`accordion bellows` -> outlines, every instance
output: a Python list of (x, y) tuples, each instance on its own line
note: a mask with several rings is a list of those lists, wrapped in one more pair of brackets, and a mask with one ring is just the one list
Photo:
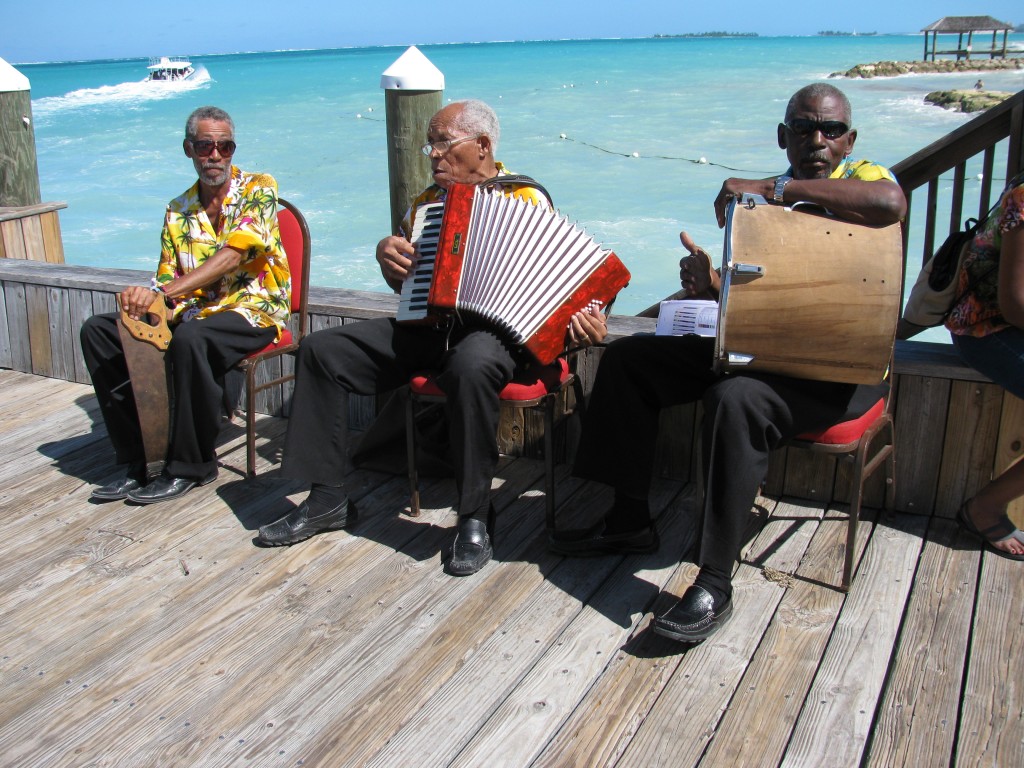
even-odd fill
[[(456, 184), (448, 192), (445, 201), (421, 207), (417, 212), (417, 229), (411, 237), (419, 255), (413, 272), (403, 285), (398, 318), (400, 322), (434, 322), (452, 313), (465, 320), (476, 319), (492, 327), (514, 344), (524, 346), (540, 363), (551, 363), (564, 349), (567, 329), (573, 313), (590, 306), (604, 308), (629, 281), (629, 272), (613, 252), (601, 247), (582, 229), (562, 215), (531, 202), (496, 190)], [(436, 209), (427, 206), (444, 206), (439, 224)]]

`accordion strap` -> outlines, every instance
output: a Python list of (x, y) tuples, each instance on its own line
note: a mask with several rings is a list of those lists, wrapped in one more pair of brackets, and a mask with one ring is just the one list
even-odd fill
[(551, 208), (555, 208), (550, 195), (542, 185), (531, 177), (519, 174), (506, 174), (493, 177), (483, 182), (479, 186), (482, 188), (489, 188), (511, 186), (529, 186), (539, 191), (547, 200)]

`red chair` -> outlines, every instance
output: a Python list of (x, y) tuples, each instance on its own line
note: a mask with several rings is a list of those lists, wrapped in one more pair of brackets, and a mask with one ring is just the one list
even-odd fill
[(262, 371), (264, 363), (287, 354), (294, 354), (308, 327), (308, 315), (307, 308), (311, 243), (308, 226), (302, 214), (295, 206), (283, 199), (278, 198), (278, 220), (281, 241), (288, 258), (292, 284), (291, 301), (292, 317), (279, 342), (270, 344), (244, 358), (238, 367), (246, 373), (246, 404), (247, 474), (251, 477), (255, 476), (256, 396), (259, 392), (295, 379), (294, 372), (279, 375), (265, 374), (262, 381), (257, 382), (257, 374)]
[[(554, 530), (555, 500), (554, 463), (554, 435), (556, 406), (568, 388), (573, 387), (574, 402), (571, 408), (567, 407), (558, 423), (582, 408), (584, 400), (581, 379), (570, 370), (567, 360), (560, 358), (548, 366), (531, 367), (517, 374), (499, 393), (501, 407), (506, 408), (541, 410), (544, 420), (543, 448), (545, 467), (545, 484), (546, 524), (549, 530)], [(443, 403), (446, 397), (435, 381), (435, 372), (425, 371), (414, 375), (409, 382), (406, 416), (407, 456), (410, 491), (410, 515), (417, 516), (421, 513), (416, 462), (415, 423), (417, 405), (423, 403)]]
[(895, 487), (894, 421), (891, 415), (889, 386), (885, 384), (884, 393), (861, 417), (839, 422), (822, 431), (803, 433), (789, 443), (787, 447), (811, 450), (815, 452), (836, 455), (838, 459), (853, 464), (852, 493), (850, 504), (845, 559), (841, 588), (846, 593), (852, 583), (857, 531), (865, 482), (879, 466), (886, 465), (886, 483), (884, 507), (888, 512), (894, 508)]

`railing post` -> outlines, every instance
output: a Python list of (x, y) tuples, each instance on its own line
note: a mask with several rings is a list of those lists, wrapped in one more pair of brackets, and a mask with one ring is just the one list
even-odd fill
[(32, 121), (30, 87), (28, 79), (5, 61), (0, 58), (0, 206), (7, 207), (26, 206), (40, 204), (40, 191)]
[(425, 140), (429, 120), (441, 107), (445, 76), (413, 45), (385, 71), (381, 78), (381, 88), (385, 89), (386, 122), (392, 233), (397, 233), (404, 213), (416, 195), (431, 183), (432, 177), (429, 160), (421, 153), (420, 148)]

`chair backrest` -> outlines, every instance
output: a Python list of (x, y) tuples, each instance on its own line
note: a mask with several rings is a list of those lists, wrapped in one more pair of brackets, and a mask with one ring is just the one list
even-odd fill
[(278, 198), (278, 222), (281, 241), (288, 259), (292, 283), (291, 306), (293, 315), (297, 314), (299, 319), (295, 335), (299, 339), (306, 333), (308, 326), (308, 314), (307, 310), (310, 262), (311, 258), (311, 240), (308, 226), (304, 217), (298, 208), (283, 198)]

